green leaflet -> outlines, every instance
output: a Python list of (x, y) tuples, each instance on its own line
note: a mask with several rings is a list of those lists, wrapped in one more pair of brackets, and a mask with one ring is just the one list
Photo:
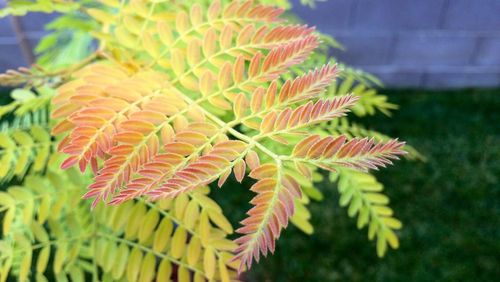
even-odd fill
[(371, 241), (375, 236), (377, 239), (376, 248), (377, 246), (377, 253), (379, 257), (384, 256), (387, 250), (387, 243), (394, 249), (399, 248), (399, 242), (397, 236), (394, 231), (399, 229), (403, 226), (400, 221), (393, 217), (393, 213), (391, 209), (386, 206), (389, 202), (388, 197), (382, 194), (383, 186), (371, 174), (346, 169), (342, 169), (337, 177), (333, 177), (332, 180), (338, 180), (338, 189), (341, 196), (338, 203), (343, 207), (347, 207), (349, 216), (353, 217), (357, 216), (357, 226), (360, 229), (368, 225), (368, 236)]
[(378, 110), (388, 116), (390, 116), (390, 111), (398, 108), (398, 106), (387, 101), (387, 96), (378, 94), (376, 90), (370, 87), (370, 85), (358, 80), (355, 76), (349, 73), (344, 74), (344, 78), (340, 83), (336, 82), (331, 85), (328, 91), (328, 95), (344, 95), (349, 93), (353, 93), (360, 97), (359, 101), (352, 109), (353, 113), (361, 117), (368, 115), (374, 115)]
[(28, 130), (14, 129), (13, 130), (0, 132), (0, 182), (7, 182), (14, 176), (21, 179), (30, 169), (35, 173), (43, 171), (47, 165), (47, 161), (53, 148), (54, 143), (51, 139), (48, 130), (38, 125), (33, 125)]
[(14, 100), (22, 103), (32, 99), (36, 98), (36, 95), (31, 91), (27, 89), (24, 89), (20, 88), (12, 91), (11, 96)]

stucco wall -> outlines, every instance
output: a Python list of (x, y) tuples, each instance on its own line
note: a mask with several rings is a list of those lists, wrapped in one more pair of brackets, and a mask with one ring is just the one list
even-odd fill
[(410, 86), (434, 88), (472, 86), (500, 86), (500, 0), (330, 0), (325, 2), (319, 2), (314, 10), (298, 5), (294, 8), (295, 12), (308, 23), (317, 26), (319, 30), (335, 36), (348, 49), (344, 52), (336, 50), (335, 55), (345, 62), (376, 74), (389, 86), (401, 87)]
[[(388, 87), (414, 87), (441, 88), (471, 86), (500, 86), (500, 0), (329, 0), (317, 3), (317, 7), (313, 9), (299, 5), (299, 0), (295, 0), (294, 11), (310, 25), (316, 25), (319, 30), (331, 34), (346, 47), (347, 51), (334, 51), (337, 57), (347, 63), (378, 75)], [(0, 19), (0, 72), (25, 63), (12, 28), (10, 19)], [(40, 14), (34, 14), (22, 19), (23, 26), (33, 46), (43, 33), (43, 25), (52, 16)], [(0, 5), (6, 0), (0, 0)]]

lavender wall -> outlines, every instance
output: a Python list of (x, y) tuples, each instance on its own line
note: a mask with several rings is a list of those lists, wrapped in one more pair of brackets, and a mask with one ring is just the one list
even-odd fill
[(330, 0), (325, 2), (319, 2), (314, 10), (296, 5), (294, 9), (297, 14), (308, 23), (317, 26), (319, 30), (334, 36), (348, 49), (344, 52), (336, 50), (335, 55), (343, 61), (378, 75), (390, 87), (415, 87), (438, 88), (474, 86), (500, 86), (500, 0)]
[[(316, 25), (318, 29), (335, 37), (346, 47), (347, 51), (335, 51), (336, 56), (347, 63), (378, 75), (388, 87), (413, 87), (442, 88), (472, 86), (489, 87), (500, 86), (500, 0), (329, 0), (317, 3), (316, 10), (298, 4), (299, 0), (294, 0), (294, 12), (311, 25)], [(9, 18), (0, 20), (0, 71), (26, 64), (11, 25)], [(43, 24), (52, 16), (40, 14), (34, 14), (22, 19), (22, 24), (32, 45), (43, 35)], [(1, 7), (5, 0), (0, 0)]]

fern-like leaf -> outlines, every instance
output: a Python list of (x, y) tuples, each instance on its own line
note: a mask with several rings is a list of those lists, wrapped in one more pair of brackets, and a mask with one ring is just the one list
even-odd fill
[[(390, 140), (390, 137), (377, 131), (367, 128), (360, 124), (352, 122), (350, 122), (345, 118), (340, 118), (327, 123), (322, 124), (322, 126), (327, 133), (334, 135), (344, 135), (349, 138), (353, 138), (357, 137), (361, 138), (366, 137), (373, 138), (377, 141), (383, 141), (385, 142)], [(413, 147), (407, 144), (402, 148), (408, 153), (404, 157), (410, 160), (415, 160), (426, 161), (425, 157)]]
[(74, 170), (63, 172), (53, 165), (48, 170), (47, 177), (31, 176), (27, 177), (21, 186), (9, 186), (5, 192), (0, 192), (0, 212), (3, 218), (3, 233), (0, 238), (0, 280), (5, 281), (10, 271), (21, 281), (46, 280), (49, 275), (74, 281), (84, 281), (85, 277), (92, 276), (97, 280), (152, 281), (156, 276), (156, 281), (181, 280), (191, 276), (198, 280), (211, 280), (230, 281), (236, 277), (237, 262), (231, 262), (236, 244), (226, 238), (234, 231), (222, 212), (221, 208), (206, 195), (209, 191), (207, 187), (201, 187), (196, 192), (184, 194), (174, 200), (170, 199), (162, 200), (154, 204), (143, 201), (129, 201), (119, 206), (98, 206), (93, 214), (88, 214), (89, 202), (78, 200), (84, 184), (88, 179), (80, 177)]
[(376, 180), (374, 176), (363, 172), (341, 169), (339, 174), (334, 177), (338, 179), (338, 189), (341, 196), (339, 200), (340, 205), (347, 208), (348, 214), (351, 218), (357, 216), (357, 227), (360, 229), (368, 225), (368, 237), (370, 241), (376, 238), (376, 247), (378, 256), (383, 257), (387, 250), (387, 245), (395, 249), (399, 248), (399, 241), (394, 232), (402, 227), (402, 223), (394, 217), (392, 209), (387, 206), (389, 202), (389, 198), (382, 193), (383, 185)]
[(50, 155), (54, 150), (56, 142), (52, 139), (48, 130), (47, 117), (47, 111), (42, 110), (33, 113), (15, 117), (11, 121), (7, 121), (0, 124), (0, 183), (8, 182), (14, 177), (21, 179), (29, 172), (36, 173), (43, 173)]
[[(89, 15), (115, 28), (106, 29), (107, 34), (102, 34), (103, 45), (111, 50), (102, 61), (91, 64), (74, 74), (73, 79), (60, 87), (53, 101), (52, 117), (61, 121), (52, 129), (54, 134), (66, 134), (59, 146), (60, 151), (69, 155), (61, 166), (66, 169), (77, 164), (82, 172), (90, 165), (95, 176), (83, 198), (94, 198), (92, 206), (96, 207), (99, 202), (124, 205), (136, 198), (143, 196), (150, 200), (183, 199), (204, 185), (217, 181), (221, 187), (232, 172), (239, 182), (248, 174), (257, 180), (252, 189), (257, 194), (251, 202), (253, 206), (239, 231), (244, 235), (235, 241), (238, 245), (235, 260), (240, 262), (239, 271), (251, 266), (252, 262), (275, 250), (275, 241), (294, 214), (295, 203), (301, 199), (302, 191), (294, 173), (308, 177), (312, 174), (310, 166), (333, 170), (338, 167), (366, 170), (387, 165), (400, 154), (403, 143), (393, 140), (378, 144), (368, 139), (355, 139), (347, 142), (345, 137), (311, 135), (299, 142), (287, 136), (300, 134), (316, 125), (343, 116), (354, 107), (359, 98), (350, 94), (325, 99), (321, 94), (339, 74), (336, 65), (326, 65), (295, 78), (288, 75), (291, 68), (304, 62), (319, 44), (318, 36), (309, 27), (283, 24), (278, 17), (283, 10), (246, 1), (234, 1), (223, 8), (219, 1), (214, 1), (205, 13), (197, 4), (188, 11), (179, 11), (174, 16), (154, 15), (156, 4), (131, 0), (117, 17), (123, 17), (124, 24), (100, 10), (88, 10)], [(270, 139), (285, 144), (278, 152), (266, 143)], [(205, 265), (213, 265), (213, 254), (207, 250)], [(130, 14), (138, 13), (141, 17), (129, 18)], [(126, 48), (114, 49), (119, 43)], [(186, 234), (180, 233), (177, 237), (184, 238)]]
[(375, 143), (373, 139), (364, 138), (362, 139), (356, 138), (349, 140), (344, 136), (340, 136), (336, 138), (330, 136), (322, 138), (317, 135), (312, 135), (299, 142), (295, 147), (291, 159), (297, 162), (302, 162), (311, 163), (319, 167), (329, 170), (334, 170), (335, 165), (342, 166), (364, 171), (370, 169), (377, 169), (392, 164), (391, 159), (398, 159), (398, 155), (405, 154), (405, 151), (401, 150), (405, 143), (392, 140), (386, 143)]
[(245, 266), (250, 269), (254, 258), (258, 263), (261, 252), (265, 257), (269, 251), (273, 253), (275, 249), (275, 240), (279, 238), (282, 228), (286, 228), (290, 217), (294, 214), (295, 210), (294, 200), (301, 197), (301, 192), (300, 187), (296, 180), (288, 174), (284, 174), (275, 164), (264, 164), (251, 171), (250, 176), (258, 180), (250, 189), (257, 194), (250, 202), (255, 206), (246, 213), (250, 216), (241, 222), (244, 226), (236, 231), (244, 235), (236, 240), (239, 245), (235, 259), (240, 259), (241, 261), (239, 272), (243, 271)]

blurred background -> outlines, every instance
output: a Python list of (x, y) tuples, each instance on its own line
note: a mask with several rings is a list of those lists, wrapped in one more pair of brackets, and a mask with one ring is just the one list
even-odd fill
[[(293, 11), (309, 25), (316, 25), (318, 29), (333, 36), (344, 46), (345, 50), (337, 50), (332, 54), (347, 64), (375, 74), (385, 85), (381, 92), (388, 95), (391, 102), (401, 105), (390, 118), (380, 114), (361, 122), (391, 136), (398, 136), (412, 145), (427, 158), (426, 162), (401, 161), (397, 165), (377, 174), (378, 178), (384, 183), (397, 217), (403, 221), (404, 227), (400, 233), (401, 246), (399, 250), (389, 252), (384, 259), (377, 259), (374, 243), (367, 241), (366, 230), (356, 231), (355, 221), (347, 217), (345, 210), (338, 207), (338, 191), (326, 182), (321, 187), (325, 197), (324, 202), (311, 204), (315, 234), (307, 236), (294, 227), (289, 227), (278, 242), (276, 255), (262, 261), (243, 279), (253, 281), (498, 281), (500, 274), (500, 0), (330, 0), (316, 3), (315, 9), (295, 3)], [(41, 14), (32, 14), (22, 19), (0, 18), (0, 71), (27, 64), (33, 60), (32, 48), (43, 34), (43, 26), (53, 16)], [(234, 192), (214, 195), (232, 211), (227, 213), (234, 223), (242, 216), (241, 204), (250, 198), (247, 190), (233, 182)], [(6, 1), (0, 0), (0, 7)]]
[(319, 30), (332, 35), (346, 47), (346, 52), (336, 52), (337, 57), (348, 64), (359, 67), (364, 70), (375, 74), (390, 87), (422, 87), (427, 88), (472, 87), (492, 87), (500, 85), (500, 1), (496, 0), (358, 0), (330, 0), (316, 3), (316, 9), (312, 10), (300, 5), (295, 5), (295, 12), (309, 24), (317, 26)]
[[(467, 87), (494, 87), (500, 85), (500, 0), (331, 0), (315, 1), (315, 9), (300, 4), (300, 0), (294, 0), (293, 12), (310, 25), (315, 25), (321, 31), (332, 35), (345, 47), (345, 51), (336, 50), (334, 54), (338, 59), (351, 66), (357, 67), (377, 75), (388, 87), (415, 87), (434, 88)], [(31, 14), (16, 20), (8, 18), (0, 19), (0, 71), (19, 66), (33, 60), (29, 51), (19, 47), (19, 41), (28, 48), (33, 47), (43, 34), (44, 26), (53, 16), (45, 14)], [(0, 7), (4, 6), (7, 0), (0, 0)]]

